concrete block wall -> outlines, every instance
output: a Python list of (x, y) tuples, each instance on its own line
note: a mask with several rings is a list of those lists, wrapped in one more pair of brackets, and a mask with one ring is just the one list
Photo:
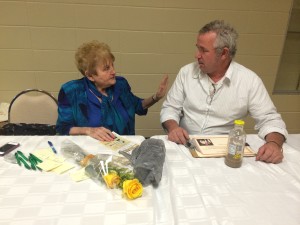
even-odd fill
[[(248, 0), (231, 1), (213, 0), (209, 1), (189, 0), (155, 0), (149, 1), (135, 0), (20, 0), (18, 1), (0, 1), (0, 102), (10, 102), (17, 93), (28, 88), (38, 88), (46, 90), (57, 96), (60, 87), (64, 82), (81, 77), (74, 64), (74, 54), (76, 49), (81, 43), (95, 39), (108, 43), (116, 57), (116, 69), (119, 74), (125, 76), (130, 83), (133, 91), (137, 96), (146, 97), (152, 95), (156, 90), (163, 74), (170, 74), (170, 86), (181, 67), (194, 60), (196, 36), (199, 29), (208, 22), (215, 19), (223, 19), (235, 26), (240, 35), (236, 60), (253, 70), (262, 78), (278, 109), (286, 122), (291, 133), (300, 133), (299, 117), (300, 113), (299, 96), (290, 96), (272, 95), (274, 84), (287, 29), (292, 0)], [(136, 130), (137, 135), (152, 136), (158, 134), (164, 134), (159, 122), (159, 116), (161, 101), (150, 109), (146, 117), (137, 117)], [(254, 133), (252, 119), (247, 119), (246, 132)]]

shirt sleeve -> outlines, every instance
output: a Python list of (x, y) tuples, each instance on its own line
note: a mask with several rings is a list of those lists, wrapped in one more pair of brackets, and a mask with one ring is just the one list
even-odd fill
[(259, 130), (258, 134), (263, 140), (266, 135), (273, 132), (277, 132), (281, 134), (286, 138), (287, 138), (288, 133), (286, 129), (286, 125), (285, 124), (273, 103), (262, 81), (259, 77), (255, 77), (257, 78), (253, 80), (252, 90), (253, 89), (250, 93), (249, 100), (249, 112), (255, 121), (255, 130)]
[(179, 72), (172, 86), (167, 95), (166, 99), (163, 103), (162, 108), (160, 114), (160, 122), (162, 123), (168, 120), (174, 120), (179, 124), (182, 113), (183, 107), (183, 103), (185, 98), (184, 85), (184, 77), (185, 73), (183, 69), (183, 67)]

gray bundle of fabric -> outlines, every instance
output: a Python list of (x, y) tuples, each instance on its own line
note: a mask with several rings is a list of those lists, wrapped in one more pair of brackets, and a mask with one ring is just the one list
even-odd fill
[(157, 187), (160, 181), (162, 176), (163, 166), (165, 159), (165, 155), (166, 151), (165, 146), (163, 141), (158, 139), (145, 139), (141, 144), (141, 145), (133, 150), (131, 155), (124, 152), (119, 152), (124, 156), (129, 159), (134, 169), (135, 177), (141, 182), (143, 186), (147, 186), (151, 184), (155, 187)]

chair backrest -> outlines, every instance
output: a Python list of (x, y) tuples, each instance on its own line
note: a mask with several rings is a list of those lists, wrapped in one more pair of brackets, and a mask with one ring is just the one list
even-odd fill
[(11, 101), (8, 112), (8, 123), (33, 123), (44, 124), (55, 125), (58, 115), (57, 111), (58, 107), (57, 100), (49, 93), (43, 90), (35, 89), (28, 89), (21, 92)]

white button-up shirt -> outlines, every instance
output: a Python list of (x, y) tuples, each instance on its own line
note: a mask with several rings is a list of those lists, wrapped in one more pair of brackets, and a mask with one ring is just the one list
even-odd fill
[(287, 132), (285, 124), (280, 115), (277, 111), (262, 81), (254, 72), (235, 62), (231, 63), (223, 79), (216, 85), (214, 90), (211, 82), (207, 74), (202, 73), (196, 61), (181, 68), (163, 104), (160, 115), (161, 123), (171, 119), (176, 121), (183, 128), (187, 130), (189, 134), (228, 134), (234, 125), (234, 120), (239, 119), (243, 119), (249, 114), (255, 119), (255, 129), (259, 131), (259, 137), (264, 138), (268, 133), (277, 132), (287, 137)]

